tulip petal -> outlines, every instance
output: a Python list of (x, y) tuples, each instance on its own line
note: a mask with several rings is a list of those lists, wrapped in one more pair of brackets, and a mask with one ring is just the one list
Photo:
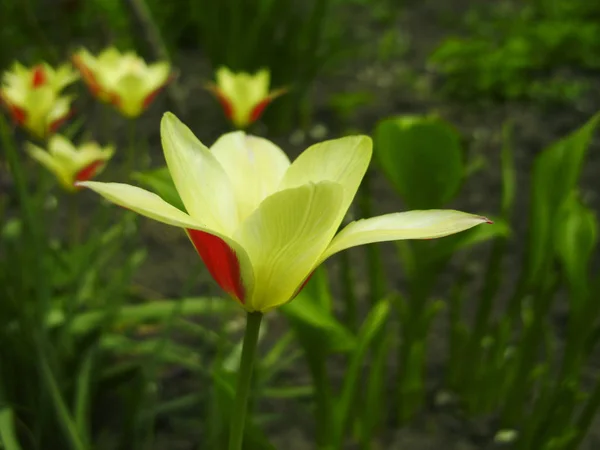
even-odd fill
[[(238, 128), (244, 128), (251, 123), (251, 116), (253, 108), (269, 96), (268, 92), (270, 79), (270, 72), (266, 69), (260, 70), (254, 74), (244, 73), (246, 72), (234, 73), (225, 67), (220, 67), (216, 73), (216, 80), (217, 90), (212, 89), (217, 95), (224, 108), (226, 113)], [(228, 104), (232, 106), (229, 111)]]
[(113, 85), (110, 93), (112, 98), (113, 103), (122, 113), (128, 117), (138, 117), (143, 111), (144, 105), (144, 101), (149, 92), (144, 78), (138, 74), (134, 73), (126, 73), (119, 78), (117, 82)]
[(212, 277), (222, 289), (244, 305), (245, 299), (245, 287), (242, 281), (240, 262), (235, 251), (230, 246), (226, 241), (219, 237), (200, 230), (187, 229), (186, 231), (189, 237)]
[(120, 183), (109, 183), (88, 181), (77, 183), (77, 186), (81, 186), (89, 188), (113, 203), (131, 210), (137, 213), (155, 220), (171, 225), (183, 228), (187, 228), (198, 229), (211, 232), (201, 223), (180, 210), (174, 207), (155, 194), (145, 190), (131, 185)]
[(60, 183), (67, 188), (73, 188), (70, 176), (67, 170), (49, 153), (43, 149), (31, 143), (26, 143), (25, 149), (29, 155), (48, 170), (55, 175)]
[(227, 119), (231, 120), (233, 117), (233, 105), (231, 101), (227, 97), (215, 84), (209, 83), (205, 85), (206, 89), (215, 95), (216, 98), (220, 104)]
[(86, 181), (92, 178), (99, 172), (106, 162), (103, 160), (97, 160), (92, 162), (79, 171), (75, 175), (75, 181), (79, 182)]
[(261, 100), (255, 105), (253, 107), (250, 113), (250, 123), (257, 121), (262, 115), (267, 106), (275, 99), (280, 96), (287, 92), (287, 89), (282, 88), (272, 92), (265, 98)]
[(22, 125), (26, 120), (27, 115), (25, 110), (22, 108), (15, 105), (9, 105), (9, 111), (14, 121), (17, 125)]
[(241, 220), (251, 214), (264, 199), (276, 191), (290, 163), (286, 154), (277, 146), (266, 139), (248, 135), (243, 132), (239, 131), (223, 135), (214, 143), (210, 150), (226, 172), (233, 186), (238, 207), (238, 212)]
[(46, 83), (47, 82), (47, 78), (46, 74), (42, 65), (39, 65), (33, 68), (32, 77), (32, 85), (34, 88), (42, 85)]
[(229, 235), (236, 229), (239, 222), (236, 203), (232, 186), (227, 174), (214, 156), (196, 137), (192, 132), (171, 113), (166, 113), (161, 122), (161, 135), (166, 162), (178, 192), (189, 214), (213, 230)]
[(368, 167), (372, 153), (372, 140), (366, 136), (351, 136), (338, 139), (325, 141), (311, 146), (305, 151), (291, 164), (282, 181), (279, 189), (285, 189), (302, 185), (310, 182), (317, 183), (323, 181), (331, 181), (341, 184), (344, 189), (344, 193), (338, 218), (337, 226), (339, 226), (353, 199)]
[(323, 261), (333, 254), (351, 247), (371, 243), (397, 240), (416, 239), (429, 239), (438, 238), (463, 231), (483, 223), (491, 223), (488, 218), (453, 210), (416, 210), (406, 212), (389, 214), (353, 222), (346, 226), (333, 240), (321, 259)]
[(196, 249), (204, 261), (216, 282), (228, 292), (243, 302), (245, 292), (251, 292), (254, 284), (254, 273), (247, 253), (238, 242), (211, 229), (198, 222), (192, 217), (169, 204), (163, 200), (157, 195), (137, 187), (119, 183), (108, 183), (88, 181), (79, 183), (75, 185), (90, 188), (111, 202), (157, 221), (185, 229)]
[(312, 183), (302, 186), (277, 192), (264, 200), (257, 210), (245, 221), (235, 235), (235, 240), (243, 246), (251, 261), (256, 281), (252, 294), (247, 296), (246, 308), (250, 310), (267, 311), (290, 300), (313, 270), (320, 256), (326, 248), (335, 232), (339, 206), (344, 194), (342, 186), (332, 182), (322, 182), (316, 184)]

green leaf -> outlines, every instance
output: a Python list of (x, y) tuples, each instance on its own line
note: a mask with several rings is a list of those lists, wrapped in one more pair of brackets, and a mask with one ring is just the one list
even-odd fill
[(501, 215), (505, 220), (509, 219), (513, 205), (516, 191), (516, 171), (514, 165), (514, 160), (512, 146), (512, 138), (513, 126), (511, 122), (506, 122), (503, 127), (502, 132), (503, 144), (501, 154), (502, 189)]
[(597, 241), (597, 234), (598, 224), (594, 213), (578, 201), (575, 196), (571, 196), (563, 205), (557, 216), (557, 226), (554, 239), (557, 256), (562, 265), (569, 283), (576, 297), (581, 298), (588, 289), (589, 279), (589, 266)]
[(327, 349), (334, 352), (343, 352), (351, 350), (356, 344), (355, 339), (351, 332), (333, 316), (331, 312), (325, 309), (303, 290), (293, 301), (278, 309), (288, 318), (297, 333), (308, 333), (312, 334), (316, 342), (321, 346), (320, 350)]
[(14, 414), (12, 408), (10, 408), (8, 404), (4, 403), (0, 405), (0, 447), (6, 450), (21, 450), (21, 448), (14, 429)]
[[(171, 341), (164, 343), (162, 339), (158, 338), (147, 338), (142, 341), (137, 340), (116, 334), (105, 334), (102, 338), (100, 344), (103, 349), (121, 354), (125, 354), (131, 356), (138, 356), (153, 357), (164, 364), (175, 364), (197, 373), (205, 374), (209, 371), (202, 361), (199, 354), (194, 350)], [(162, 345), (162, 348), (158, 355), (155, 354)]]
[(74, 406), (74, 417), (76, 425), (82, 438), (87, 442), (91, 441), (91, 436), (89, 427), (91, 422), (90, 408), (93, 395), (94, 375), (94, 367), (97, 357), (97, 348), (93, 347), (87, 351), (82, 359), (76, 383), (76, 388)]
[(351, 355), (348, 369), (347, 369), (340, 397), (335, 408), (335, 422), (334, 443), (336, 444), (333, 448), (343, 448), (343, 437), (351, 419), (351, 414), (355, 404), (355, 400), (363, 367), (365, 357), (373, 341), (378, 335), (387, 322), (391, 308), (389, 300), (385, 299), (380, 301), (371, 309), (358, 334), (356, 347)]
[(361, 418), (363, 422), (361, 441), (366, 444), (371, 442), (376, 431), (376, 428), (382, 426), (387, 408), (386, 389), (387, 364), (392, 341), (392, 333), (386, 332), (385, 328), (382, 328), (380, 337), (376, 339), (373, 345), (372, 356), (369, 366), (366, 384), (365, 408)]
[(167, 166), (164, 167), (144, 172), (140, 172), (132, 174), (132, 178), (147, 186), (167, 202), (183, 211), (186, 211), (185, 207), (177, 191)]
[(64, 433), (68, 439), (73, 450), (86, 450), (89, 448), (84, 441), (64, 400), (60, 387), (50, 366), (46, 357), (40, 355), (39, 363), (41, 370), (41, 374), (51, 398), (59, 424), (62, 428)]
[[(236, 306), (231, 300), (208, 297), (200, 297), (174, 300), (162, 300), (147, 302), (137, 305), (129, 305), (121, 308), (116, 317), (115, 326), (124, 327), (168, 318), (175, 308), (181, 308), (181, 316), (198, 315), (232, 311)], [(79, 314), (72, 319), (71, 326), (71, 332), (77, 334), (87, 333), (102, 323), (106, 316), (104, 311), (95, 310)], [(51, 327), (56, 327), (64, 324), (64, 314), (58, 310), (52, 310), (48, 317), (47, 324)], [(183, 305), (177, 304), (183, 301)]]
[(322, 265), (316, 269), (304, 288), (302, 292), (310, 297), (319, 305), (324, 309), (328, 311), (331, 311), (333, 303), (333, 299), (330, 288), (328, 274), (326, 266)]
[(529, 241), (530, 246), (528, 256), (526, 285), (531, 287), (540, 282), (545, 276), (544, 269), (552, 255), (553, 248), (552, 244), (553, 230), (557, 225), (557, 215), (560, 207), (576, 188), (582, 165), (592, 137), (600, 120), (600, 112), (580, 128), (569, 135), (553, 144), (538, 156), (534, 164), (532, 183), (532, 200), (530, 220)]
[(437, 117), (399, 116), (380, 121), (375, 131), (375, 155), (383, 171), (404, 201), (409, 209), (433, 209), (442, 207), (456, 196), (465, 175), (463, 156), (459, 133), (448, 123)]

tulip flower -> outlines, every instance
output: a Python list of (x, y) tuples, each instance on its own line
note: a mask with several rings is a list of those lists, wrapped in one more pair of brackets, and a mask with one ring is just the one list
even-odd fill
[(139, 116), (151, 103), (157, 95), (172, 78), (170, 64), (166, 62), (159, 62), (148, 65), (143, 59), (133, 52), (122, 53), (112, 46), (95, 56), (83, 48), (72, 57), (74, 65), (78, 68), (91, 93), (102, 101), (113, 104), (123, 115), (133, 118)]
[(216, 71), (216, 83), (210, 83), (206, 85), (207, 89), (214, 93), (223, 108), (225, 115), (238, 129), (243, 129), (260, 118), (264, 110), (273, 99), (285, 93), (286, 89), (280, 89), (269, 92), (270, 78), (270, 71), (263, 69), (252, 75), (244, 72), (234, 73), (224, 66)]
[(28, 68), (16, 62), (11, 70), (3, 74), (0, 90), (0, 99), (7, 109), (16, 123), (29, 131), (38, 138), (43, 138), (56, 131), (59, 127), (70, 115), (72, 97), (60, 95), (60, 91), (79, 77), (67, 64), (55, 69), (44, 63)]
[(327, 141), (311, 146), (291, 164), (284, 152), (268, 140), (236, 132), (222, 135), (209, 150), (172, 114), (166, 113), (160, 125), (165, 160), (187, 213), (163, 201), (159, 196), (137, 187), (118, 183), (84, 182), (77, 185), (88, 187), (112, 202), (155, 220), (184, 229), (216, 282), (248, 311), (265, 312), (289, 301), (297, 294), (314, 270), (329, 257), (340, 251), (363, 244), (404, 239), (431, 239), (453, 234), (490, 221), (484, 217), (452, 210), (413, 211), (390, 214), (352, 222), (338, 233), (338, 229), (356, 193), (369, 164), (372, 153), (372, 140), (365, 136), (356, 136)]
[(74, 192), (79, 189), (74, 183), (90, 180), (102, 170), (114, 153), (114, 149), (110, 146), (102, 148), (96, 142), (89, 142), (76, 147), (68, 139), (61, 135), (54, 135), (49, 139), (47, 151), (31, 143), (27, 144), (26, 149), (30, 156), (55, 175), (59, 182), (67, 191)]

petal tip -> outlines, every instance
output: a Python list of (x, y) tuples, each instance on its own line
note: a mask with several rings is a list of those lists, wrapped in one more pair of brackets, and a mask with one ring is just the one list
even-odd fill
[(483, 216), (480, 216), (480, 218), (484, 223), (489, 224), (494, 224), (494, 222), (488, 218)]
[(89, 185), (93, 182), (85, 181), (76, 181), (72, 184), (74, 184), (74, 186), (81, 188), (87, 188), (92, 187)]

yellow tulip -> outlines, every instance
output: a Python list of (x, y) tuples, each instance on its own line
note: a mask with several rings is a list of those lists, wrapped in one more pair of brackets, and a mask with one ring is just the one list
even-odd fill
[(161, 134), (165, 158), (174, 183), (187, 211), (181, 211), (150, 192), (127, 184), (90, 182), (77, 183), (95, 191), (110, 201), (158, 221), (184, 229), (216, 282), (248, 311), (264, 312), (290, 301), (299, 291), (315, 269), (330, 256), (348, 248), (368, 243), (406, 239), (431, 239), (453, 234), (490, 221), (484, 217), (451, 210), (412, 211), (385, 215), (352, 222), (338, 233), (338, 229), (354, 197), (370, 162), (373, 142), (366, 136), (355, 136), (327, 141), (311, 146), (292, 163), (281, 149), (266, 139), (247, 135), (240, 131), (222, 135), (209, 150), (172, 114), (166, 113), (161, 123)]
[(49, 139), (47, 151), (31, 143), (27, 143), (26, 150), (30, 156), (55, 175), (61, 185), (67, 190), (73, 192), (79, 189), (75, 183), (89, 180), (100, 172), (114, 153), (114, 149), (110, 146), (102, 148), (96, 142), (89, 142), (76, 147), (65, 137), (61, 135), (54, 135)]
[(205, 87), (215, 94), (221, 105), (227, 118), (238, 128), (242, 129), (259, 119), (265, 109), (272, 100), (286, 92), (285, 88), (269, 92), (270, 78), (270, 72), (265, 69), (261, 70), (254, 74), (243, 73), (234, 73), (224, 66), (216, 71), (216, 83), (208, 83)]
[(2, 84), (0, 88), (0, 99), (7, 109), (16, 123), (29, 131), (38, 138), (43, 138), (56, 131), (63, 122), (69, 118), (71, 111), (72, 96), (60, 96), (61, 90), (78, 78), (77, 73), (68, 65), (63, 65), (55, 69), (44, 63), (28, 68), (16, 62), (10, 71), (3, 73)]
[(156, 96), (172, 78), (170, 64), (166, 62), (159, 62), (148, 65), (143, 59), (133, 52), (122, 53), (113, 46), (95, 56), (83, 48), (72, 56), (73, 62), (78, 69), (93, 95), (105, 102), (113, 104), (121, 113), (128, 117), (137, 117), (149, 106)]

